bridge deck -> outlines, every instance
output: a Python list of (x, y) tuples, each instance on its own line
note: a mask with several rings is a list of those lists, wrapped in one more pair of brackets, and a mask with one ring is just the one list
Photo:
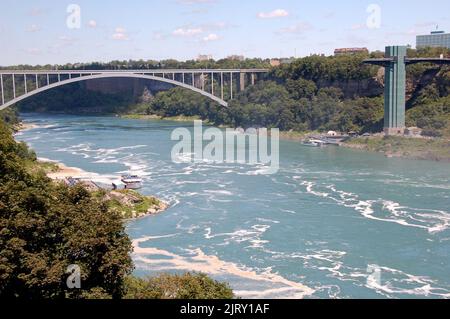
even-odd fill
[(152, 74), (174, 73), (178, 74), (187, 73), (254, 73), (266, 73), (270, 71), (267, 69), (152, 69), (116, 70), (11, 70), (6, 69), (2, 70), (0, 68), (0, 74), (19, 74), (17, 75), (30, 74), (89, 74), (112, 73), (117, 73)]
[[(405, 64), (425, 63), (444, 64), (450, 64), (450, 58), (405, 58)], [(397, 59), (393, 58), (379, 58), (377, 59), (368, 59), (363, 61), (363, 63), (376, 65), (385, 66), (389, 65), (391, 63), (395, 63)]]
[(406, 58), (405, 61), (406, 64), (422, 63), (426, 63), (445, 64), (450, 64), (450, 58)]

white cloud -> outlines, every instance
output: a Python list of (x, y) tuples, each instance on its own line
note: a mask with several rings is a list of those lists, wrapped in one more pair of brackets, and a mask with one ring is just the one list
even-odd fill
[(33, 24), (29, 26), (26, 30), (28, 32), (37, 32), (41, 30), (40, 27), (35, 24)]
[(219, 36), (216, 34), (212, 33), (203, 38), (203, 41), (208, 42), (215, 41), (219, 40)]
[(283, 9), (276, 9), (276, 10), (269, 12), (261, 12), (257, 15), (259, 19), (260, 18), (263, 19), (278, 18), (285, 17), (289, 16), (289, 12)]
[(92, 28), (96, 28), (97, 26), (97, 22), (94, 20), (90, 20), (88, 23), (88, 27)]
[(116, 40), (128, 40), (129, 38), (127, 34), (125, 29), (121, 27), (117, 27), (115, 30), (115, 32), (112, 36), (113, 39)]
[[(214, 41), (219, 39), (219, 36), (216, 35), (219, 30), (227, 29), (233, 26), (221, 21), (217, 22), (197, 25), (190, 24), (178, 27), (173, 31), (171, 33), (172, 36), (181, 37), (199, 38), (205, 41)], [(159, 34), (156, 38), (160, 38), (165, 37), (169, 35)]]
[(191, 37), (202, 33), (203, 31), (203, 29), (198, 27), (199, 28), (179, 28), (173, 31), (172, 33), (174, 36), (178, 36)]

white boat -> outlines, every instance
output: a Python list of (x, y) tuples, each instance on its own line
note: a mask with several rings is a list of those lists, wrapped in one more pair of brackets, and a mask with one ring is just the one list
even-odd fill
[(317, 140), (307, 140), (302, 143), (304, 146), (315, 147), (320, 147), (324, 145), (323, 141)]
[(121, 180), (125, 185), (125, 189), (140, 189), (142, 186), (142, 179), (140, 178), (136, 175), (123, 175), (121, 179)]

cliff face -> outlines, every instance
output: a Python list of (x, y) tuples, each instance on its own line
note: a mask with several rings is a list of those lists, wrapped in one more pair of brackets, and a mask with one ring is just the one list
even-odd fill
[(83, 82), (85, 87), (88, 91), (97, 92), (105, 94), (127, 94), (132, 96), (135, 101), (140, 98), (146, 90), (154, 94), (160, 91), (170, 89), (171, 85), (162, 82), (156, 81), (139, 79), (127, 78), (107, 78), (103, 79), (90, 80)]
[(382, 80), (375, 76), (375, 78), (360, 80), (349, 80), (344, 82), (340, 81), (329, 81), (319, 80), (316, 85), (320, 88), (329, 87), (333, 87), (340, 88), (343, 93), (345, 98), (364, 97), (374, 97), (382, 95), (384, 91), (384, 76)]
[[(433, 67), (435, 68), (428, 68), (424, 71), (417, 74), (410, 72), (407, 73), (406, 86), (406, 101), (411, 105), (419, 95), (423, 89), (431, 85), (435, 84), (438, 89), (440, 96), (445, 96), (449, 94), (450, 80), (450, 70), (446, 68)], [(364, 97), (376, 97), (384, 94), (384, 74), (385, 70), (382, 66), (375, 77), (369, 79), (341, 81), (334, 81), (320, 80), (316, 83), (319, 88), (330, 87), (336, 87), (341, 89), (345, 98)]]

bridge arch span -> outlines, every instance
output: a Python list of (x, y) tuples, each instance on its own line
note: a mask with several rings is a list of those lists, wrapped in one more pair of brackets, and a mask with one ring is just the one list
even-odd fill
[(0, 110), (2, 110), (32, 96), (51, 89), (61, 86), (73, 83), (78, 82), (97, 79), (110, 78), (134, 78), (158, 81), (167, 83), (175, 86), (182, 87), (201, 94), (207, 97), (225, 107), (227, 107), (228, 103), (222, 99), (208, 92), (202, 90), (191, 85), (187, 84), (174, 80), (152, 75), (139, 74), (133, 73), (102, 73), (104, 74), (85, 75), (60, 81), (43, 86), (13, 99), (0, 106)]

